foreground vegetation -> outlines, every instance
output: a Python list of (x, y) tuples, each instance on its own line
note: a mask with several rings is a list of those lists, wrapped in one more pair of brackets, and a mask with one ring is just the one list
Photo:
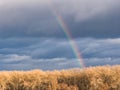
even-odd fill
[(0, 90), (120, 90), (120, 66), (104, 66), (102, 67), (92, 67), (84, 69), (73, 69), (69, 70), (55, 71), (47, 71), (45, 72), (40, 70), (28, 71), (1, 71), (0, 74)]

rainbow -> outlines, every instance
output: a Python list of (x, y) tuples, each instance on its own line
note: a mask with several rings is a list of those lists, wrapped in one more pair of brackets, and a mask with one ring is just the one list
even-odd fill
[(61, 15), (57, 13), (57, 11), (51, 2), (51, 6), (50, 4), (52, 12), (56, 19), (58, 23), (61, 27), (67, 38), (69, 42), (73, 52), (78, 62), (79, 62), (80, 68), (85, 68), (85, 65), (81, 54), (75, 41), (73, 38), (71, 33), (67, 25)]

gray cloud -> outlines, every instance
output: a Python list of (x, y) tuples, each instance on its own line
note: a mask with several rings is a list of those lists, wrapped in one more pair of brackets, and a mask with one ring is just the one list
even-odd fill
[[(86, 66), (91, 66), (111, 64), (110, 65), (120, 64), (120, 35), (120, 11), (119, 13), (120, 5), (120, 0), (102, 0), (98, 1), (94, 0), (88, 1), (90, 0), (62, 0), (58, 1), (54, 0), (18, 0), (20, 1), (12, 0), (1, 0), (0, 3), (0, 67), (1, 70), (5, 69), (8, 70), (12, 69), (23, 70), (34, 69), (38, 68), (46, 70), (59, 69), (65, 69), (69, 68), (80, 67), (73, 51), (73, 47), (71, 47), (63, 29), (60, 25), (60, 23), (57, 16), (61, 16), (65, 25), (73, 37), (84, 60)], [(59, 15), (55, 15), (56, 12)]]
[[(61, 69), (76, 68), (80, 67), (80, 66), (77, 59), (76, 61), (76, 58), (68, 41), (64, 39), (46, 38), (31, 38), (33, 39), (28, 38), (18, 39), (14, 38), (10, 38), (8, 39), (0, 40), (0, 43), (5, 43), (6, 41), (6, 46), (4, 46), (0, 46), (0, 64), (2, 71), (3, 69), (10, 70), (14, 69), (21, 70), (40, 69), (46, 70)], [(120, 60), (119, 62), (120, 56), (120, 38), (112, 39), (102, 39), (84, 38), (78, 38), (76, 39), (75, 40), (77, 45), (80, 52), (81, 53), (86, 66), (89, 67), (87, 66), (107, 65), (105, 64), (113, 65), (120, 64)], [(12, 40), (12, 43), (14, 44), (7, 46)], [(17, 40), (20, 41), (18, 44)], [(23, 43), (23, 47), (22, 45)]]
[(39, 0), (33, 0), (29, 1), (27, 0), (25, 1), (21, 0), (17, 1), (13, 0), (9, 1), (10, 0), (1, 0), (0, 3), (0, 29), (0, 36), (1, 38), (14, 37), (65, 37), (65, 36), (53, 12), (56, 10), (64, 19), (65, 22), (73, 36), (74, 37), (108, 37), (119, 37), (120, 30), (119, 32), (120, 27), (119, 22), (120, 24), (120, 19), (119, 21), (120, 15), (119, 10), (120, 2), (117, 0), (111, 1), (113, 0), (104, 0), (98, 1), (94, 0), (88, 1), (90, 0), (70, 0), (68, 3), (68, 0), (62, 0), (58, 1), (54, 0), (43, 0), (45, 1)]
[[(10, 55), (4, 56), (0, 55), (0, 58), (3, 58), (0, 64), (1, 66), (0, 70), (28, 70), (35, 69), (50, 70), (56, 70), (54, 69), (59, 70), (64, 69), (77, 68), (81, 68), (80, 64), (79, 66), (80, 62), (79, 63), (77, 59), (59, 58), (43, 59), (33, 59), (29, 56), (24, 56), (14, 55)], [(93, 66), (111, 65), (118, 65), (120, 64), (119, 59), (120, 61), (120, 58), (111, 58), (107, 57), (109, 58), (84, 58), (85, 65), (86, 67)]]
[(93, 18), (98, 15), (105, 15), (109, 13), (111, 13), (111, 11), (116, 10), (118, 10), (120, 2), (120, 1), (116, 0), (117, 1), (107, 0), (102, 0), (98, 1), (94, 0), (88, 1), (90, 0), (71, 0), (68, 2), (67, 0), (61, 1), (56, 1), (54, 0), (53, 4), (54, 4), (58, 11), (63, 13), (64, 14), (71, 14), (73, 17), (74, 15), (74, 17), (76, 21), (81, 21), (79, 22), (87, 20), (91, 18)]
[(85, 54), (85, 58), (86, 56), (89, 57), (97, 57), (102, 58), (109, 57), (113, 58), (111, 57), (115, 58), (113, 57), (119, 57), (120, 55), (119, 53), (120, 51), (119, 47), (120, 48), (119, 44), (120, 46), (120, 40), (118, 39), (103, 39), (101, 40), (97, 39), (99, 40), (92, 39), (91, 41), (90, 39), (90, 44), (89, 42), (87, 46), (82, 52), (84, 56)]
[[(4, 43), (0, 45), (0, 53), (3, 54), (16, 54), (32, 56), (32, 58), (54, 58), (58, 57), (60, 58), (64, 57), (69, 58), (75, 58), (75, 56), (72, 50), (72, 48), (69, 43), (66, 39), (47, 38), (24, 38), (18, 39), (14, 38), (10, 38), (8, 39), (0, 40), (0, 43)], [(82, 53), (83, 57), (88, 58), (98, 57), (102, 58), (109, 57), (119, 57), (120, 55), (119, 56), (120, 49), (119, 51), (120, 45), (120, 40), (119, 38), (113, 39), (102, 39), (84, 38), (75, 39), (76, 42), (81, 53)]]

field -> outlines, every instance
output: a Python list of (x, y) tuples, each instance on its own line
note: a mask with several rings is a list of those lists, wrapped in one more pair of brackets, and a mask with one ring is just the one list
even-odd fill
[(72, 69), (68, 70), (54, 71), (44, 71), (40, 70), (26, 71), (1, 71), (0, 74), (0, 90), (120, 90), (120, 67), (119, 65), (117, 66), (105, 66), (91, 67), (83, 69)]

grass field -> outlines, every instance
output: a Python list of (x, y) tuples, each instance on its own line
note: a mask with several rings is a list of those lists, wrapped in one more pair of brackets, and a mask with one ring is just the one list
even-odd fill
[(120, 67), (119, 65), (117, 66), (113, 66), (91, 67), (84, 69), (72, 69), (68, 70), (54, 71), (44, 71), (40, 70), (26, 71), (1, 71), (0, 74), (0, 90), (120, 90)]

